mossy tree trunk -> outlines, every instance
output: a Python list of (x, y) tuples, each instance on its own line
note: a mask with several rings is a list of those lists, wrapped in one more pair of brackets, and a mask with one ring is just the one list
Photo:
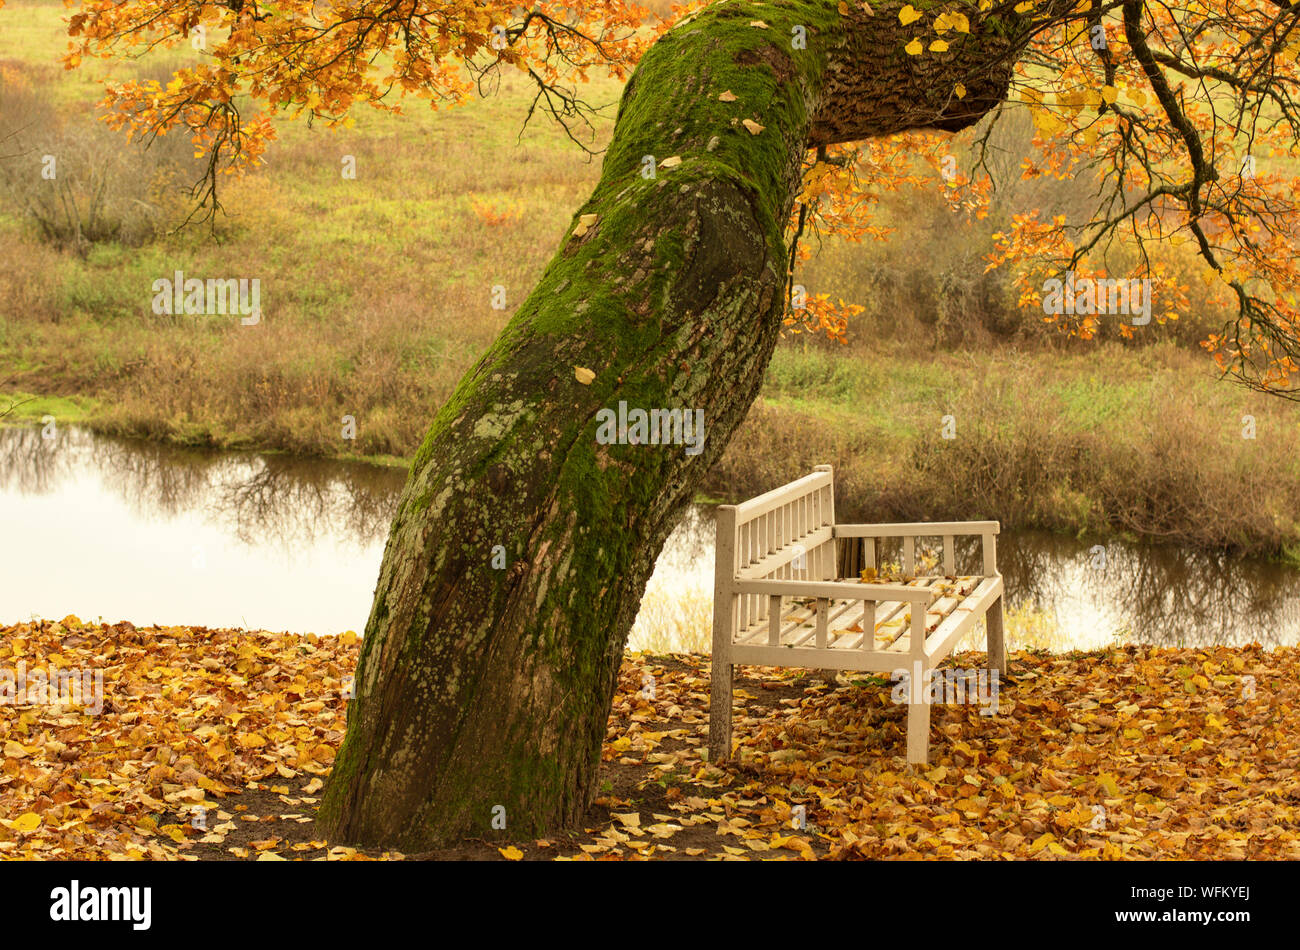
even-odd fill
[[(441, 409), (414, 463), (388, 541), (358, 667), (345, 738), (322, 802), (320, 817), (333, 840), (417, 850), (467, 836), (493, 836), (495, 815), (513, 838), (578, 821), (589, 804), (620, 659), (652, 565), (680, 512), (747, 413), (780, 333), (787, 255), (784, 236), (807, 148), (926, 127), (955, 130), (975, 122), (1006, 94), (1014, 54), (1008, 21), (987, 19), (945, 53), (910, 57), (902, 49), (918, 31), (899, 24), (897, 3), (877, 3), (873, 17), (859, 3), (730, 1), (675, 27), (647, 53), (625, 91), (600, 180), (543, 276), (502, 334)], [(703, 409), (707, 440), (698, 455), (679, 445), (599, 444), (596, 413), (622, 401), (632, 408)], [(641, 173), (646, 156), (682, 159), (647, 179)], [(596, 373), (589, 385), (575, 379), (576, 366)], [(497, 545), (504, 547), (505, 568), (493, 567)], [(976, 25), (978, 4), (964, 5)]]

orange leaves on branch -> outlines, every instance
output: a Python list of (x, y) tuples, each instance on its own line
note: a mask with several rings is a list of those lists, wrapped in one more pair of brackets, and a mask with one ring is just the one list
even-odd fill
[[(1092, 340), (1105, 326), (1129, 340), (1135, 333), (1135, 307), (1149, 307), (1150, 313), (1142, 316), (1159, 325), (1177, 319), (1189, 309), (1188, 288), (1168, 258), (1154, 252), (1131, 273), (1115, 274), (1090, 263), (1087, 256), (1070, 267), (1077, 246), (1070, 236), (1065, 214), (1043, 222), (1036, 212), (1013, 215), (1010, 230), (992, 234), (995, 250), (988, 258), (987, 271), (1004, 265), (1012, 270), (1020, 307), (1038, 311), (1045, 323), (1054, 324), (1064, 335)], [(1111, 306), (1130, 308), (1112, 312)]]
[(676, 25), (687, 22), (693, 18), (697, 13), (717, 0), (684, 0), (684, 2), (671, 2), (669, 15), (661, 18), (655, 29), (655, 37), (657, 38)]
[(190, 47), (198, 65), (181, 68), (165, 88), (155, 82), (108, 83), (102, 105), (111, 113), (114, 125), (137, 135), (164, 133), (179, 126), (192, 136), (199, 151), (219, 153), (223, 169), (237, 171), (257, 163), (274, 133), (266, 115), (242, 116), (246, 98), (269, 113), (305, 114), (333, 126), (348, 124), (357, 104), (400, 112), (396, 99), (412, 95), (434, 104), (462, 102), (475, 90), (475, 82), (504, 67), (527, 72), (540, 82), (583, 81), (594, 68), (624, 79), (651, 39), (638, 30), (646, 11), (623, 0), (598, 0), (577, 6), (541, 1), (525, 12), (506, 0), (465, 0), (397, 6), (374, 4), (366, 0), (336, 0), (324, 6), (305, 0), (281, 0), (272, 6), (193, 5), (181, 0), (81, 0), (79, 11), (70, 18), (66, 68), (75, 68), (88, 57), (108, 59), (138, 54), (145, 49)]
[[(951, 137), (933, 133), (911, 133), (810, 153), (805, 163), (802, 191), (790, 222), (791, 232), (798, 233), (801, 219), (804, 227), (795, 249), (795, 267), (811, 258), (810, 236), (833, 237), (849, 241), (886, 240), (896, 229), (873, 223), (873, 214), (882, 194), (910, 189), (931, 189), (941, 180), (944, 197), (955, 214), (982, 218), (987, 214), (990, 186), (987, 176), (972, 181), (962, 174), (945, 174)], [(802, 308), (790, 306), (784, 323), (790, 332), (819, 332), (838, 342), (846, 343), (849, 320), (864, 311), (862, 307), (839, 300), (833, 304), (829, 294), (813, 293)]]
[[(1102, 187), (1092, 221), (1069, 233), (1074, 248), (1095, 245), (1100, 257), (1120, 230), (1129, 257), (1147, 257), (1147, 244), (1192, 243), (1244, 310), (1237, 327), (1208, 346), (1231, 367), (1275, 383), (1293, 374), (1300, 352), (1296, 305), (1300, 282), (1295, 246), (1300, 238), (1300, 198), (1290, 170), (1299, 158), (1300, 111), (1292, 91), (1300, 87), (1294, 12), (1278, 13), (1269, 5), (1145, 4), (1132, 43), (1120, 12), (1107, 10), (1094, 25), (1091, 8), (1024, 0), (1013, 7), (1033, 36), (1029, 54), (1018, 59), (1008, 108), (1026, 109), (1035, 130), (1032, 152), (1024, 157), (1025, 177), (1094, 178)], [(114, 58), (153, 48), (193, 47), (196, 53), (170, 83), (109, 83), (104, 101), (114, 124), (138, 136), (173, 132), (190, 136), (199, 152), (209, 154), (212, 204), (217, 170), (236, 172), (260, 160), (274, 134), (270, 115), (304, 115), (332, 126), (349, 123), (358, 104), (396, 111), (403, 96), (455, 104), (505, 70), (521, 71), (542, 86), (582, 82), (599, 70), (624, 79), (649, 44), (672, 25), (689, 21), (709, 0), (680, 3), (653, 30), (641, 28), (649, 13), (624, 0), (598, 0), (578, 5), (544, 1), (523, 8), (511, 0), (420, 0), (400, 7), (359, 0), (292, 0), (240, 7), (169, 0), (80, 0), (69, 22), (69, 69), (91, 57)], [(875, 194), (901, 187), (947, 138), (913, 135), (829, 150), (865, 181), (838, 172), (804, 183), (808, 228), (854, 239), (885, 234), (868, 221)], [(984, 17), (995, 5), (983, 1), (956, 9), (904, 3), (889, 26), (911, 55), (949, 60), (966, 45), (988, 39)], [(988, 205), (988, 183), (981, 175), (944, 173), (941, 188), (954, 209), (982, 217)], [(912, 91), (950, 111), (974, 103), (975, 77), (945, 72), (941, 88)], [(1022, 259), (1047, 258), (1059, 240), (1038, 227), (1017, 236), (1015, 253)], [(776, 20), (750, 20), (740, 20), (779, 43)], [(758, 137), (764, 127), (747, 117), (743, 126)], [(1161, 304), (1167, 314), (1179, 310), (1177, 295)], [(566, 98), (559, 119), (575, 104)]]
[[(1293, 41), (1279, 41), (1272, 13), (1265, 7), (1212, 8), (1173, 3), (1143, 7), (1140, 39), (1156, 56), (1155, 68), (1142, 67), (1119, 15), (1106, 15), (1097, 27), (1083, 20), (1044, 23), (1034, 44), (1043, 59), (1018, 63), (1013, 105), (1028, 111), (1035, 131), (1034, 152), (1023, 159), (1024, 177), (1084, 178), (1097, 183), (1097, 210), (1059, 223), (1060, 234), (1029, 216), (1049, 209), (1028, 209), (990, 261), (995, 264), (1013, 260), (1042, 272), (1055, 265), (1061, 278), (1076, 249), (1105, 258), (1114, 243), (1124, 250), (1120, 257), (1147, 262), (1124, 278), (1160, 278), (1156, 322), (1174, 318), (1187, 307), (1186, 288), (1174, 277), (1188, 248), (1203, 259), (1202, 269), (1221, 285), (1240, 317), (1232, 331), (1204, 342), (1224, 370), (1263, 388), (1297, 390), (1296, 366), (1300, 348), (1295, 301), (1300, 285), (1295, 249), (1300, 233), (1299, 183), (1289, 174), (1300, 154), (1295, 132), (1300, 115), (1287, 98), (1300, 81)], [(1086, 320), (1059, 322), (1066, 331), (1087, 337), (1098, 329)], [(1037, 305), (1037, 289), (1019, 274), (1023, 305)], [(1182, 26), (1191, 21), (1201, 23), (1190, 49)], [(1085, 258), (1072, 266), (1082, 276), (1091, 268)], [(1141, 332), (1121, 323), (1122, 336)], [(1174, 116), (1166, 112), (1170, 100), (1178, 103)]]
[(845, 303), (842, 299), (832, 302), (829, 294), (809, 294), (800, 308), (789, 308), (783, 324), (793, 334), (804, 332), (823, 334), (833, 341), (847, 344), (847, 332), (849, 321), (863, 312), (864, 308), (859, 305)]

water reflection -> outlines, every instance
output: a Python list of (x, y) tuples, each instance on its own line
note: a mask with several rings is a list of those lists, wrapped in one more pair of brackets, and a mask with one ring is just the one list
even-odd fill
[(691, 506), (664, 546), (642, 599), (641, 606), (629, 637), (628, 649), (666, 652), (711, 651), (714, 568), (714, 522), (709, 510), (698, 506)]
[(341, 535), (360, 546), (384, 541), (406, 473), (392, 468), (288, 456), (217, 452), (102, 437), (74, 428), (58, 430), (54, 439), (43, 439), (40, 429), (0, 429), (0, 490), (7, 495), (51, 495), (67, 490), (69, 483), (93, 477), (115, 493), (142, 520), (173, 517), (204, 508), (231, 534), (249, 545), (274, 544), (286, 549), (315, 544), (320, 534)]
[[(1300, 571), (1286, 565), (1173, 546), (1140, 545), (1113, 541), (1102, 547), (1052, 535), (1024, 534), (1005, 537), (999, 549), (999, 565), (1014, 596), (1054, 610), (1072, 645), (1101, 645), (1110, 639), (1163, 646), (1242, 645), (1257, 641), (1268, 647), (1300, 643)], [(1096, 630), (1091, 639), (1086, 639), (1089, 625)]]
[[(405, 477), (402, 470), (287, 456), (211, 452), (104, 438), (65, 428), (49, 441), (36, 429), (0, 429), (0, 618), (3, 622), (76, 613), (84, 619), (260, 628), (325, 633), (363, 629), (390, 520)], [(1008, 589), (1008, 635), (1013, 648), (1090, 649), (1119, 641), (1174, 646), (1260, 642), (1267, 646), (1300, 643), (1300, 571), (1281, 565), (1183, 549), (1111, 542), (1101, 549), (1069, 538), (1023, 532), (999, 537), (998, 561)], [(692, 508), (665, 545), (645, 594), (628, 646), (633, 649), (706, 651), (710, 648), (713, 571), (713, 519), (708, 509)], [(977, 571), (980, 555), (974, 541), (957, 550), (959, 572)], [(982, 633), (974, 633), (964, 646), (982, 648)], [(882, 547), (883, 559), (898, 559), (899, 550)], [(919, 543), (919, 557), (938, 553)]]
[[(1036, 532), (1005, 533), (998, 538), (997, 560), (1008, 590), (1007, 631), (1011, 647), (1054, 650), (1092, 649), (1118, 643), (1136, 643), (1167, 647), (1260, 643), (1269, 646), (1300, 644), (1300, 571), (1285, 565), (1169, 546), (1138, 545), (1115, 540), (1102, 545)], [(711, 634), (708, 624), (713, 572), (713, 520), (697, 510), (670, 537), (642, 605), (632, 643), (649, 649), (709, 649)], [(956, 569), (963, 573), (977, 573), (981, 564), (977, 539), (957, 542)], [(879, 546), (881, 560), (901, 562), (901, 540)], [(921, 540), (916, 546), (919, 560), (938, 558), (938, 545)], [(981, 629), (968, 636), (958, 649), (984, 649), (984, 636)], [(683, 608), (663, 603), (675, 589), (687, 594)], [(703, 623), (694, 602), (704, 597)]]
[(44, 439), (39, 429), (0, 430), (0, 617), (8, 623), (31, 616), (128, 619), (136, 623), (197, 624), (330, 633), (364, 627), (387, 529), (405, 476), (401, 470), (283, 456), (209, 452), (97, 437), (74, 428), (58, 430), (54, 439)]

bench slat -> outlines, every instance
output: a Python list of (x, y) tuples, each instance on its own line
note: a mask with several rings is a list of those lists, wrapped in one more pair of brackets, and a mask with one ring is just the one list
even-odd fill
[[(798, 648), (761, 646), (737, 646), (733, 648), (733, 663), (780, 667), (821, 668), (865, 672), (888, 672), (905, 664), (905, 657), (899, 653), (828, 648), (824, 650), (809, 647)], [(792, 662), (797, 657), (798, 663)]]
[[(745, 580), (760, 579), (777, 579), (769, 577), (773, 572), (804, 555), (806, 565), (808, 552), (813, 551), (817, 546), (832, 541), (831, 529), (827, 526), (813, 531), (807, 535), (798, 536), (788, 545), (771, 553), (760, 555), (758, 559), (747, 565), (743, 565), (737, 573), (737, 579)], [(795, 547), (796, 543), (802, 550)]]
[(985, 578), (973, 592), (964, 599), (958, 609), (948, 616), (927, 640), (925, 654), (932, 664), (941, 661), (975, 622), (1003, 592), (1002, 577)]
[[(781, 639), (783, 643), (787, 636), (803, 626), (815, 618), (815, 613), (811, 612), (804, 616), (798, 617), (795, 621), (781, 631)], [(833, 621), (855, 607), (860, 602), (856, 601), (844, 601), (839, 609), (828, 617), (828, 621)], [(894, 612), (905, 607), (906, 603), (899, 603), (894, 606)], [(795, 615), (793, 611), (784, 618), (789, 619)], [(887, 604), (891, 602), (883, 602)]]
[(924, 587), (895, 584), (882, 584), (836, 581), (786, 581), (766, 579), (745, 579), (735, 581), (732, 588), (735, 592), (743, 594), (778, 594), (797, 597), (826, 597), (834, 599), (862, 599), (879, 594), (881, 599), (899, 600), (928, 604), (932, 594)]
[(932, 522), (910, 523), (856, 524), (841, 524), (833, 526), (835, 537), (865, 537), (869, 538), (912, 537), (941, 537), (948, 534), (960, 536), (995, 534), (999, 533), (1000, 523), (996, 521), (974, 521), (970, 522)]

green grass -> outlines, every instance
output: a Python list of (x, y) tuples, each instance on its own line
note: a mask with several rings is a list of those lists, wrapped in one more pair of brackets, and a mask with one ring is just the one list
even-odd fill
[(92, 419), (100, 408), (96, 400), (90, 397), (77, 395), (69, 396), (46, 396), (20, 392), (0, 393), (0, 422), (11, 425), (40, 424), (46, 416), (52, 416), (59, 425), (86, 423)]

